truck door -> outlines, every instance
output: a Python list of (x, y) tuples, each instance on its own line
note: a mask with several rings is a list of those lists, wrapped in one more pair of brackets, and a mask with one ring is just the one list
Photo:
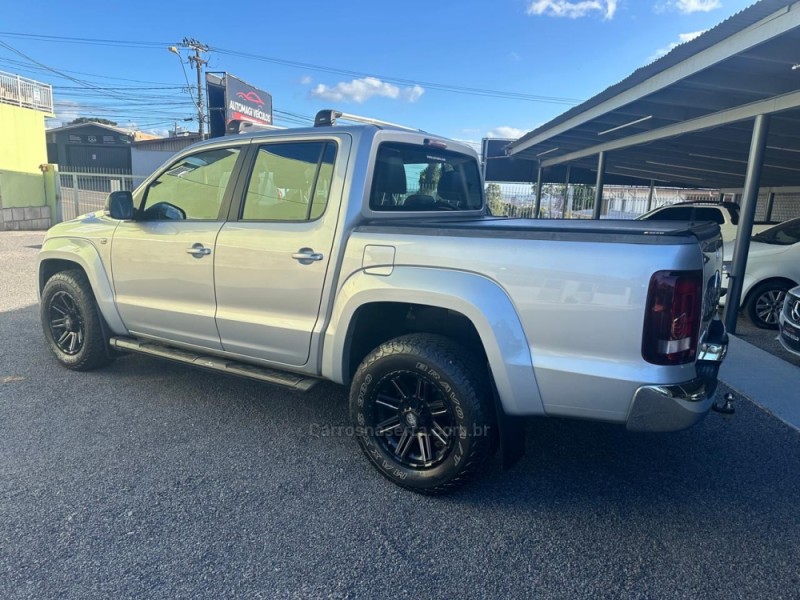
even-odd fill
[(146, 187), (135, 221), (123, 222), (116, 228), (112, 242), (112, 269), (117, 306), (123, 322), (132, 333), (218, 350), (221, 346), (215, 322), (216, 306), (213, 277), (215, 242), (229, 208), (238, 161), (242, 153), (239, 147), (221, 147), (200, 151), (181, 158), (171, 165)]
[(308, 362), (312, 335), (317, 323), (324, 286), (331, 269), (331, 255), (338, 218), (339, 202), (342, 192), (344, 164), (349, 150), (349, 138), (342, 138), (321, 140), (300, 139), (254, 144), (250, 152), (252, 163), (249, 177), (240, 185), (241, 193), (217, 239), (214, 268), (217, 303), (216, 323), (224, 350), (285, 365), (300, 366)]

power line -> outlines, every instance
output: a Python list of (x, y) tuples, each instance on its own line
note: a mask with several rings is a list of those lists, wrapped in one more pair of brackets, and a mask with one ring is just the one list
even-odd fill
[[(187, 87), (182, 85), (178, 85), (176, 86), (157, 86), (153, 87), (141, 86), (122, 86), (94, 87), (93, 90), (111, 90), (118, 91), (141, 90), (161, 90), (180, 89), (184, 89)], [(53, 85), (54, 88), (66, 90), (85, 90), (85, 86), (71, 86)]]
[[(7, 43), (0, 40), (0, 46), (5, 48), (10, 51), (43, 68), (55, 74), (63, 77), (69, 80), (89, 88), (94, 88), (98, 87), (91, 83), (65, 74), (56, 69), (53, 68), (30, 57)], [(106, 92), (107, 95), (120, 99), (126, 99), (113, 92)]]
[[(146, 80), (124, 78), (106, 75), (96, 74), (62, 68), (58, 70), (69, 73), (103, 79), (128, 82), (171, 86), (176, 84), (171, 83)], [(22, 61), (15, 60), (7, 57), (0, 57), (0, 61), (13, 65), (18, 65), (18, 68), (22, 68), (32, 72), (44, 71), (48, 71), (48, 69), (28, 64)]]
[(573, 105), (578, 104), (580, 100), (568, 98), (535, 95), (513, 92), (470, 87), (401, 78), (384, 75), (374, 74), (313, 64), (247, 53), (215, 47), (211, 47), (212, 51), (222, 54), (299, 68), (325, 72), (354, 77), (374, 77), (386, 82), (397, 83), (404, 85), (418, 85), (426, 88), (464, 94), (539, 102)]
[[(69, 95), (81, 98), (102, 100), (104, 105), (55, 102), (60, 108), (78, 110), (85, 113), (124, 119), (131, 117), (169, 115), (170, 120), (175, 120), (182, 111), (180, 107), (190, 102), (175, 99), (171, 94), (158, 94), (162, 91), (188, 89), (192, 105), (198, 112), (199, 130), (203, 130), (202, 95), (195, 100), (182, 57), (178, 54), (183, 72), (186, 86), (143, 80), (114, 77), (51, 67), (34, 59), (8, 44), (0, 40), (0, 46), (29, 61), (33, 66), (11, 58), (0, 57), (1, 61), (18, 65), (27, 70), (45, 71), (77, 84), (76, 86), (56, 85), (55, 89), (68, 91)], [(579, 100), (552, 96), (545, 96), (416, 80), (368, 73), (260, 55), (221, 48), (210, 49), (220, 54), (297, 68), (353, 77), (375, 77), (390, 83), (413, 86), (417, 85), (444, 92), (526, 101), (574, 105)], [(100, 39), (7, 32), (0, 32), (0, 36), (56, 43), (72, 43), (118, 47), (162, 49), (170, 43)], [(185, 38), (178, 45), (194, 50), (196, 55), (188, 57), (198, 71), (198, 94), (202, 94), (200, 79), (201, 68), (208, 62), (200, 57), (200, 52), (207, 52), (210, 48), (192, 39)], [(277, 120), (291, 124), (308, 125), (313, 123), (313, 117), (290, 112), (273, 109)], [(105, 85), (73, 77), (71, 73), (102, 79), (155, 85), (147, 86), (119, 86)], [(122, 95), (127, 92), (135, 95)], [(125, 115), (115, 114), (124, 111)]]
[[(303, 69), (361, 78), (374, 77), (390, 83), (405, 85), (417, 85), (434, 90), (469, 95), (533, 102), (569, 105), (577, 105), (581, 100), (571, 98), (529, 94), (524, 93), (417, 80), (363, 72), (267, 56), (211, 46), (207, 48), (220, 54)], [(157, 42), (143, 42), (119, 40), (109, 40), (33, 34), (14, 32), (0, 32), (0, 36), (35, 39), (41, 41), (87, 44), (108, 44), (117, 46), (144, 47), (163, 47), (168, 44)]]
[[(141, 104), (130, 98), (107, 86), (99, 86), (91, 82), (74, 77), (38, 61), (0, 39), (0, 46), (36, 65), (43, 70), (50, 72), (57, 76), (78, 84), (78, 89), (71, 91), (74, 95), (89, 94), (95, 97), (101, 97), (108, 102), (109, 99), (124, 102), (123, 107), (105, 108), (94, 105), (79, 104), (78, 108), (71, 104), (55, 103), (55, 107), (75, 110), (77, 108), (85, 114), (108, 116), (124, 119), (134, 116), (140, 110), (144, 111), (149, 116), (165, 115), (172, 119), (176, 118), (179, 112), (174, 110), (176, 103), (173, 98), (163, 96), (147, 98), (141, 95), (138, 99)], [(170, 110), (157, 110), (158, 102), (169, 105)], [(114, 113), (124, 108), (125, 115), (109, 114)]]
[(47, 42), (67, 42), (81, 44), (110, 46), (136, 48), (163, 48), (169, 45), (175, 44), (175, 42), (153, 42), (122, 40), (59, 36), (49, 35), (14, 32), (0, 32), (0, 36), (24, 39), (30, 39)]

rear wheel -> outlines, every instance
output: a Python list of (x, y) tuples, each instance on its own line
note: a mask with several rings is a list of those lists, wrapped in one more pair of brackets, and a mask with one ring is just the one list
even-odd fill
[(782, 309), (786, 293), (791, 286), (785, 283), (777, 282), (767, 282), (758, 286), (751, 292), (746, 306), (746, 310), (749, 318), (757, 327), (765, 329), (777, 329), (779, 322), (779, 316)]
[(84, 273), (78, 270), (58, 272), (48, 280), (43, 289), (40, 307), (40, 317), (45, 337), (51, 350), (60, 363), (70, 369), (82, 371), (92, 370), (109, 364), (113, 360), (107, 351), (107, 344), (101, 323), (102, 317), (98, 311), (90, 285)]
[(441, 494), (460, 486), (476, 474), (494, 449), (493, 439), (495, 431), (487, 369), (476, 358), (450, 339), (432, 334), (414, 334), (400, 337), (383, 344), (367, 356), (355, 374), (350, 395), (351, 414), (362, 449), (380, 473), (398, 485), (424, 494)]

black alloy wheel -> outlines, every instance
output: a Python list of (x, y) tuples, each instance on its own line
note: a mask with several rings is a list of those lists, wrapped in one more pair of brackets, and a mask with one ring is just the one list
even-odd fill
[(350, 395), (351, 417), (359, 444), (373, 465), (383, 476), (402, 487), (428, 495), (447, 493), (468, 481), (481, 469), (496, 447), (496, 421), (487, 364), (471, 349), (440, 335), (423, 333), (404, 335), (385, 342), (366, 356), (353, 377)]
[(97, 306), (91, 286), (84, 272), (76, 269), (56, 273), (49, 278), (42, 289), (40, 309), (40, 319), (45, 338), (53, 354), (62, 365), (73, 370), (86, 371), (104, 366), (113, 361), (114, 356), (108, 344), (108, 338), (103, 325), (102, 316)]
[(59, 291), (51, 296), (48, 307), (49, 315), (49, 325), (52, 337), (58, 348), (67, 355), (75, 355), (80, 351), (83, 345), (85, 335), (84, 330), (83, 319), (73, 297), (67, 291)]
[(376, 437), (385, 451), (394, 455), (395, 460), (406, 466), (416, 469), (428, 469), (441, 463), (453, 448), (457, 433), (454, 410), (440, 389), (423, 374), (405, 371), (393, 373), (385, 377), (377, 384), (375, 392), (374, 427)]

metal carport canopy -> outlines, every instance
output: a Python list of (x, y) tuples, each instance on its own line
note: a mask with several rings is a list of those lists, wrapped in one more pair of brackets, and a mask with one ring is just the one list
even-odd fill
[(562, 164), (597, 171), (594, 218), (600, 218), (605, 174), (627, 175), (657, 182), (675, 182), (694, 187), (743, 188), (741, 213), (729, 282), (725, 320), (728, 331), (735, 331), (759, 187), (794, 186), (800, 181), (800, 2), (781, 0), (761, 0), (611, 87), (508, 145), (507, 154), (536, 161), (541, 179), (547, 168)]
[(596, 170), (598, 153), (607, 152), (606, 173), (692, 186), (734, 188), (743, 187), (754, 117), (760, 114), (772, 114), (761, 183), (766, 186), (800, 185), (800, 71), (791, 68), (800, 61), (800, 3), (783, 0), (762, 0), (633, 74), (622, 81), (508, 145), (508, 154), (539, 161), (544, 168), (565, 164)]

